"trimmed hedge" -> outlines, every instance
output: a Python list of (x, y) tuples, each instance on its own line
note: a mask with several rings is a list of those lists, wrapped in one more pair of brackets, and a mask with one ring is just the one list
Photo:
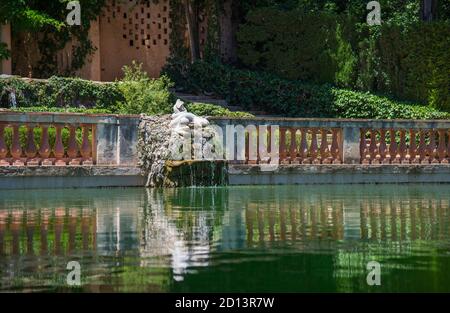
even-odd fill
[(320, 85), (284, 79), (270, 74), (237, 69), (218, 63), (209, 63), (200, 61), (193, 64), (176, 65), (166, 67), (165, 72), (179, 86), (191, 92), (211, 92), (226, 99), (233, 105), (238, 105), (248, 109), (257, 109), (284, 116), (297, 117), (324, 117), (347, 118), (398, 119), (444, 119), (449, 118), (449, 114), (432, 108), (394, 100), (381, 96), (342, 89), (329, 85)]
[(386, 24), (381, 27), (379, 35), (374, 46), (374, 55), (378, 57), (378, 75), (374, 77), (378, 89), (394, 94), (399, 97), (428, 104), (432, 107), (450, 112), (450, 22), (434, 22), (432, 23), (419, 23), (410, 28), (404, 29), (399, 26)]
[(47, 80), (26, 80), (16, 77), (4, 79), (0, 79), (0, 107), (9, 108), (9, 95), (12, 90), (16, 93), (17, 107), (32, 107), (36, 106), (53, 107), (71, 107), (75, 108), (80, 107), (100, 109), (113, 108), (117, 102), (122, 100), (123, 96), (117, 88), (115, 83), (96, 83), (78, 78), (66, 78), (54, 76)]
[[(419, 5), (405, 1), (397, 1), (399, 6), (394, 6), (395, 18), (390, 11), (383, 11), (383, 26), (369, 27), (366, 22), (358, 22), (359, 16), (366, 16), (364, 12), (366, 3), (353, 4), (363, 10), (361, 15), (349, 12), (340, 14), (327, 10), (310, 11), (304, 10), (304, 5), (299, 5), (299, 9), (287, 10), (272, 7), (255, 9), (248, 14), (245, 22), (240, 27), (238, 34), (240, 62), (248, 69), (269, 72), (286, 79), (293, 79), (318, 83), (329, 83), (340, 87), (365, 91), (387, 93), (398, 98), (432, 106), (437, 109), (450, 112), (450, 21), (435, 21), (428, 23), (412, 19), (411, 14), (416, 15)], [(394, 3), (382, 0), (382, 8), (388, 10)]]
[(186, 105), (188, 111), (199, 116), (207, 116), (228, 117), (232, 118), (247, 117), (253, 117), (253, 115), (249, 113), (243, 112), (234, 112), (220, 106), (211, 104), (197, 103), (190, 103)]

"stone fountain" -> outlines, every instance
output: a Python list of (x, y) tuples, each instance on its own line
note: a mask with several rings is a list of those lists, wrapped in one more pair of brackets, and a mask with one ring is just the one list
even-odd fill
[[(221, 185), (226, 183), (225, 179), (226, 163), (219, 160), (208, 160), (209, 153), (213, 150), (214, 142), (218, 137), (215, 130), (206, 118), (200, 117), (187, 111), (183, 101), (178, 100), (174, 106), (172, 115), (154, 116), (141, 115), (141, 120), (139, 128), (140, 137), (138, 146), (140, 165), (147, 178), (146, 187), (168, 187)], [(193, 136), (195, 129), (197, 135)], [(193, 140), (195, 136), (200, 137)]]

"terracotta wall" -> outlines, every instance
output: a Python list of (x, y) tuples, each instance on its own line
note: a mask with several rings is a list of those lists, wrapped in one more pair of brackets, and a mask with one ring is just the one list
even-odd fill
[(100, 48), (101, 70), (101, 80), (106, 81), (110, 81), (122, 76), (122, 66), (136, 60), (143, 63), (143, 68), (153, 77), (159, 76), (161, 68), (163, 67), (169, 54), (169, 39), (171, 28), (171, 24), (169, 18), (169, 0), (161, 0), (157, 5), (150, 1), (143, 5), (135, 5), (135, 1), (126, 1), (125, 4), (112, 0), (108, 4), (104, 9), (100, 19)]
[[(133, 60), (143, 64), (143, 69), (148, 72), (151, 77), (158, 77), (170, 54), (170, 36), (172, 25), (170, 18), (170, 7), (169, 0), (159, 0), (157, 4), (152, 1), (142, 3), (138, 0), (108, 0), (99, 17), (91, 23), (89, 38), (97, 49), (93, 55), (89, 56), (84, 67), (76, 73), (79, 77), (99, 81), (113, 81), (122, 77), (122, 66), (131, 64)], [(30, 71), (28, 62), (35, 64), (40, 58), (37, 44), (38, 34), (34, 43), (36, 47), (32, 49), (33, 55), (27, 55), (22, 47), (24, 40), (20, 39), (20, 34), (14, 38), (13, 51), (14, 74), (25, 76), (29, 76)], [(58, 73), (63, 73), (70, 68), (72, 57), (72, 52), (77, 43), (75, 39), (68, 43), (64, 49), (58, 53), (57, 60)], [(203, 11), (199, 17), (202, 22), (199, 26), (201, 50), (205, 47), (207, 35), (207, 16)], [(186, 31), (185, 33), (185, 45), (189, 44)]]
[[(97, 20), (92, 22), (89, 36), (97, 50), (93, 55), (89, 57), (85, 65), (77, 74), (83, 78), (102, 81), (113, 81), (122, 77), (122, 66), (131, 64), (134, 59), (143, 65), (143, 69), (147, 71), (151, 77), (158, 77), (162, 68), (165, 64), (169, 54), (171, 23), (169, 17), (169, 0), (162, 0), (157, 4), (151, 2), (143, 4), (136, 4), (140, 1), (130, 0), (110, 0), (105, 7)], [(72, 55), (72, 48), (76, 43), (71, 41), (58, 56), (58, 68), (62, 70), (70, 66)]]

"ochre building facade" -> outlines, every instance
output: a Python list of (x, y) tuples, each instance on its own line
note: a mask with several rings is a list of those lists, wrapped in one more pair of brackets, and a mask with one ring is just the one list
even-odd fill
[[(172, 29), (172, 22), (170, 18), (170, 5), (169, 0), (161, 0), (156, 3), (150, 1), (143, 3), (133, 0), (109, 0), (97, 19), (91, 22), (89, 38), (96, 49), (94, 53), (87, 58), (84, 67), (76, 73), (78, 77), (98, 81), (113, 81), (122, 77), (122, 66), (131, 64), (134, 60), (142, 64), (145, 71), (152, 77), (158, 77), (170, 54), (170, 41)], [(0, 40), (12, 48), (12, 59), (1, 61), (0, 73), (27, 76), (33, 76), (27, 72), (29, 61), (25, 61), (23, 50), (16, 48), (12, 37), (10, 25), (2, 25)], [(58, 52), (57, 59), (58, 72), (62, 73), (69, 68), (72, 61), (72, 51), (76, 43), (75, 38), (68, 43), (64, 49)], [(206, 25), (200, 25), (200, 42), (204, 43), (206, 39)], [(32, 49), (36, 55), (33, 59), (39, 59), (38, 49)], [(185, 34), (186, 44), (189, 43)]]

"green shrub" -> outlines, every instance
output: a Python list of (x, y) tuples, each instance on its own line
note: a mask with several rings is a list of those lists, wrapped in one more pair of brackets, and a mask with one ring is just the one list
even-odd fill
[(417, 23), (406, 29), (399, 26), (386, 24), (381, 27), (379, 35), (376, 40), (376, 53), (379, 57), (378, 74), (376, 78), (379, 90), (389, 92), (403, 98), (423, 103), (427, 103), (433, 107), (450, 112), (450, 28), (448, 22), (435, 22), (433, 23)]
[(0, 79), (0, 107), (10, 108), (9, 95), (12, 92), (16, 93), (17, 107), (32, 107), (36, 106), (55, 107), (81, 107), (102, 109), (113, 108), (117, 102), (123, 99), (122, 95), (118, 90), (114, 83), (98, 83), (78, 78), (66, 78), (53, 76), (46, 81), (36, 80), (26, 80), (16, 77)]
[(302, 9), (290, 10), (281, 10), (274, 8), (260, 8), (250, 12), (244, 24), (240, 28), (238, 33), (239, 49), (239, 56), (244, 65), (251, 69), (268, 71), (281, 77), (289, 79), (306, 80), (321, 83), (336, 83), (345, 86), (352, 86), (354, 81), (356, 55), (350, 42), (351, 36), (348, 25), (354, 25), (355, 21), (345, 16), (340, 16), (326, 11), (310, 13), (306, 13)]
[(142, 71), (142, 66), (134, 62), (133, 62), (132, 66), (125, 66), (123, 70), (125, 75), (123, 79), (117, 83), (118, 90), (123, 94), (124, 100), (118, 103), (118, 112), (125, 114), (138, 114), (142, 113), (151, 114), (159, 114), (170, 113), (172, 110), (173, 103), (173, 98), (169, 90), (170, 87), (172, 87), (172, 83), (167, 76), (162, 76), (158, 79), (150, 79), (146, 73)]
[(331, 88), (333, 96), (333, 106), (334, 116), (345, 118), (389, 119), (450, 119), (450, 113), (439, 111), (429, 107), (406, 102), (395, 101), (383, 96), (379, 96), (368, 93), (357, 92), (335, 88)]
[(233, 105), (238, 105), (248, 109), (256, 109), (291, 117), (316, 117), (394, 119), (444, 119), (449, 118), (449, 114), (429, 107), (417, 105), (407, 102), (401, 102), (382, 96), (342, 89), (327, 84), (321, 85), (283, 79), (270, 74), (237, 69), (218, 63), (208, 63), (200, 61), (193, 64), (183, 73), (179, 73), (175, 78), (180, 80), (175, 82), (191, 92), (209, 91), (228, 100)]

